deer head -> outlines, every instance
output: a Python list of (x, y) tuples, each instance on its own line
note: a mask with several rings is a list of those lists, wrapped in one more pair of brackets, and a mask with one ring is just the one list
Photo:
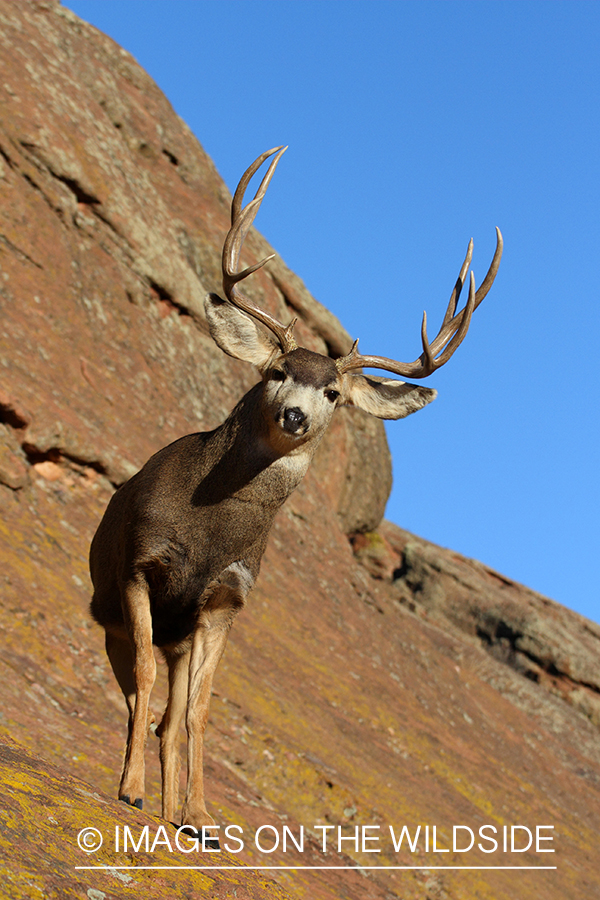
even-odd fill
[[(218, 346), (228, 355), (254, 364), (263, 376), (263, 413), (272, 438), (288, 454), (292, 446), (319, 439), (326, 429), (336, 407), (344, 405), (355, 406), (381, 419), (400, 419), (420, 409), (435, 398), (436, 390), (392, 379), (357, 374), (356, 369), (374, 368), (417, 379), (426, 377), (449, 360), (466, 335), (473, 312), (487, 294), (497, 273), (502, 252), (502, 238), (498, 228), (496, 250), (488, 272), (478, 291), (471, 271), (468, 300), (462, 311), (456, 311), (460, 295), (472, 257), (473, 241), (469, 246), (438, 334), (430, 344), (427, 335), (427, 318), (424, 312), (421, 333), (423, 351), (417, 361), (406, 363), (378, 356), (361, 356), (356, 340), (348, 356), (335, 359), (298, 347), (293, 335), (296, 319), (285, 326), (241, 294), (237, 284), (274, 257), (270, 256), (238, 272), (240, 254), (244, 239), (256, 215), (280, 158), (287, 147), (271, 149), (258, 157), (242, 176), (232, 202), (232, 224), (224, 244), (222, 260), (223, 280), (226, 301), (215, 294), (208, 294), (205, 308), (211, 334)], [(243, 207), (244, 194), (251, 179), (265, 160), (275, 154), (253, 200)], [(264, 325), (270, 334), (260, 329), (255, 322)]]

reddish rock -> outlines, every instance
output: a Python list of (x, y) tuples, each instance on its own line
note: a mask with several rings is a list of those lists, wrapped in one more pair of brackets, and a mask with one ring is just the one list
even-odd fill
[(18, 440), (11, 429), (5, 425), (0, 424), (0, 483), (14, 490), (21, 488), (26, 484), (29, 476), (28, 468), (24, 455), (19, 446)]
[(392, 581), (399, 569), (400, 561), (400, 555), (395, 552), (391, 544), (380, 532), (374, 531), (351, 535), (350, 540), (356, 558), (367, 570), (372, 577)]

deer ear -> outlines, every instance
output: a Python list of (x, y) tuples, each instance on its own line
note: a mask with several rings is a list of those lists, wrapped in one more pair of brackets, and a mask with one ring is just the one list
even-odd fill
[(386, 419), (396, 419), (403, 418), (420, 409), (436, 398), (437, 391), (423, 386), (380, 377), (345, 374), (343, 385), (343, 404), (357, 407), (379, 418)]
[(216, 344), (227, 354), (237, 359), (252, 363), (262, 372), (281, 352), (279, 346), (258, 328), (253, 319), (214, 293), (208, 293), (205, 299), (205, 312), (211, 335)]

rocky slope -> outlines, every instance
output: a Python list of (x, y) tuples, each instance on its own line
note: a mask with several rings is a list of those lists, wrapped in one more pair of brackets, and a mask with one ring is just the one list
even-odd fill
[[(600, 681), (598, 667), (600, 628), (483, 566), (380, 522), (390, 483), (390, 461), (381, 424), (352, 410), (341, 410), (305, 481), (278, 516), (255, 593), (237, 623), (216, 679), (208, 733), (207, 794), (217, 822), (242, 828), (245, 849), (213, 856), (169, 851), (175, 828), (154, 848), (114, 849), (115, 828), (156, 835), (159, 825), (159, 777), (154, 737), (149, 739), (147, 812), (114, 803), (126, 726), (124, 704), (105, 657), (101, 632), (88, 618), (87, 547), (112, 491), (161, 446), (189, 431), (213, 428), (257, 378), (249, 368), (221, 354), (208, 336), (201, 305), (205, 290), (219, 290), (220, 247), (228, 225), (229, 194), (197, 141), (132, 56), (55, 2), (0, 3), (0, 560), (2, 704), (0, 718), (2, 896), (12, 897), (159, 897), (464, 898), (589, 898), (599, 894)], [(350, 337), (278, 259), (248, 289), (261, 304), (284, 319), (299, 314), (298, 334), (304, 346), (334, 354), (348, 351)], [(554, 853), (448, 852), (454, 827), (552, 826)], [(87, 855), (76, 842), (83, 827), (96, 827), (105, 839), (101, 851)], [(304, 827), (305, 848), (267, 851), (286, 826), (297, 838)], [(415, 852), (392, 845), (403, 825), (423, 829)], [(270, 251), (258, 232), (247, 240), (248, 263)], [(380, 842), (331, 844), (364, 828)], [(234, 866), (220, 869), (140, 869), (140, 865)], [(160, 666), (154, 708), (165, 703), (164, 667)], [(320, 826), (333, 826), (325, 854)], [(507, 871), (505, 865), (558, 867)], [(252, 838), (263, 826), (262, 853)], [(462, 871), (439, 866), (496, 866)]]

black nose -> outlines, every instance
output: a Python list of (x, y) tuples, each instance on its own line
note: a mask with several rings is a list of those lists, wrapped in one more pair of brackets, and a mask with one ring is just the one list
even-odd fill
[(306, 420), (306, 416), (297, 406), (292, 408), (286, 408), (283, 417), (283, 429), (291, 433), (297, 432)]

